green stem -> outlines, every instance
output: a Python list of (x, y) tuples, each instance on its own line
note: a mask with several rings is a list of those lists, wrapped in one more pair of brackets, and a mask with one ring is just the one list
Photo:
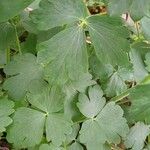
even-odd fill
[(132, 90), (134, 87), (131, 88), (126, 90), (126, 91), (119, 95), (112, 98), (111, 101), (113, 101), (117, 102), (128, 96), (129, 96), (130, 90)]
[(8, 64), (10, 61), (10, 49), (9, 46), (6, 50), (6, 58)]
[(67, 147), (66, 142), (63, 142), (63, 146), (65, 150), (67, 150)]
[(140, 34), (138, 22), (135, 22), (136, 30), (137, 30), (137, 34), (138, 38), (140, 38)]
[(74, 123), (74, 124), (78, 124), (83, 122), (89, 119), (86, 118), (75, 122)]
[(147, 76), (138, 84), (126, 90), (126, 91), (119, 95), (112, 98), (111, 101), (113, 101), (117, 102), (128, 96), (129, 96), (131, 90), (132, 90), (136, 87), (140, 85), (149, 84), (150, 84), (150, 75)]
[(17, 28), (15, 24), (14, 24), (12, 20), (11, 23), (14, 27), (15, 30), (16, 42), (19, 54), (22, 55), (22, 53), (19, 39), (18, 34)]

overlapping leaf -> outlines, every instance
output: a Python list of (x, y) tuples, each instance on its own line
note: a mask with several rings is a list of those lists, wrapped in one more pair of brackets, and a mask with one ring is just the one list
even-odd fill
[(127, 40), (128, 34), (127, 30), (122, 26), (121, 21), (119, 18), (112, 18), (106, 15), (101, 15), (103, 16), (92, 16), (87, 19), (88, 25), (88, 27), (92, 41), (94, 45), (97, 57), (104, 63), (107, 64), (111, 64), (115, 66), (117, 64), (127, 66), (128, 64), (128, 59), (126, 53), (129, 49), (129, 44)]
[(77, 103), (77, 105), (83, 115), (89, 118), (93, 118), (94, 117), (100, 112), (104, 105), (106, 101), (105, 98), (101, 98), (103, 97), (103, 91), (99, 88), (101, 87), (95, 86), (93, 87), (95, 88), (90, 87), (89, 89), (89, 93), (88, 97), (84, 94), (80, 94), (79, 97), (79, 103)]
[(22, 1), (18, 0), (10, 0), (12, 1), (8, 0), (1, 0), (0, 5), (0, 22), (4, 22), (7, 21), (7, 20), (12, 18), (17, 15), (30, 4), (35, 0), (20, 0)]
[(12, 123), (12, 119), (8, 116), (11, 115), (14, 111), (13, 106), (14, 108), (14, 104), (11, 100), (10, 102), (7, 98), (0, 98), (0, 133), (6, 130), (5, 128)]
[(39, 150), (66, 150), (62, 147), (57, 147), (52, 144), (42, 144), (39, 148)]
[(111, 0), (109, 3), (109, 11), (111, 15), (121, 15), (121, 14), (129, 12), (131, 16), (134, 20), (138, 20), (142, 18), (144, 16), (149, 16), (150, 14), (150, 1), (148, 0), (131, 0), (133, 1), (129, 0)]
[(115, 72), (110, 78), (107, 83), (106, 86), (105, 92), (108, 97), (113, 97), (120, 94), (126, 90), (127, 88), (127, 86), (124, 81), (121, 77), (118, 72)]
[(19, 55), (7, 65), (6, 66), (4, 69), (5, 73), (9, 76), (11, 77), (9, 79), (8, 77), (4, 84), (4, 89), (8, 91), (9, 95), (13, 98), (19, 100), (17, 99), (22, 99), (25, 95), (28, 90), (29, 86), (33, 80), (41, 80), (43, 75), (43, 70), (42, 66), (38, 64), (35, 56), (31, 54), (24, 54), (26, 55), (19, 56)]
[(88, 87), (95, 84), (97, 83), (93, 80), (92, 79), (92, 75), (88, 73), (87, 73), (80, 75), (79, 78), (75, 79), (77, 80), (72, 80), (68, 81), (65, 85), (65, 91), (67, 98), (69, 98), (74, 95), (78, 93), (76, 92), (81, 92), (83, 93), (86, 91), (87, 87)]
[(132, 90), (130, 94), (131, 106), (129, 110), (129, 116), (130, 120), (135, 122), (136, 121), (147, 121), (145, 122), (150, 123), (150, 115), (149, 117), (150, 110), (149, 105), (150, 107), (150, 91), (149, 93), (150, 85), (148, 84), (144, 85), (140, 85), (136, 87), (136, 88)]
[(145, 67), (144, 61), (145, 57), (145, 55), (150, 49), (150, 45), (147, 43), (143, 42), (140, 42), (133, 44), (131, 48), (130, 57), (132, 64), (133, 64), (134, 76), (135, 81), (138, 82), (142, 81), (148, 74), (148, 72)]
[(148, 52), (145, 57), (146, 61), (145, 59), (146, 66), (147, 65), (146, 69), (150, 72), (150, 52)]
[(146, 17), (142, 18), (140, 22), (141, 26), (141, 28), (142, 32), (147, 39), (150, 40), (150, 33), (149, 29), (150, 23), (150, 17)]
[(36, 145), (40, 143), (42, 139), (44, 130), (45, 116), (45, 114), (43, 113), (29, 108), (21, 107), (16, 111), (14, 116), (13, 119), (13, 123), (11, 127), (9, 128), (7, 136), (7, 140), (11, 143), (14, 143), (14, 146), (17, 148), (22, 148), (31, 147)]
[(132, 148), (132, 150), (142, 150), (144, 146), (144, 141), (145, 143), (146, 138), (150, 133), (150, 126), (148, 125), (143, 124), (145, 123), (139, 122), (135, 124), (130, 130), (130, 131), (127, 136), (125, 142), (126, 147), (128, 148)]
[(14, 143), (15, 146), (20, 148), (31, 147), (36, 145), (40, 143), (41, 142), (44, 130), (44, 127), (46, 127), (46, 138), (48, 142), (52, 140), (53, 145), (60, 146), (65, 139), (66, 135), (71, 133), (71, 123), (64, 117), (63, 113), (59, 112), (59, 111), (63, 109), (63, 104), (64, 96), (59, 87), (52, 87), (50, 91), (49, 88), (45, 87), (42, 91), (42, 93), (40, 93), (41, 89), (32, 91), (32, 93), (29, 93), (28, 98), (29, 102), (36, 108), (39, 110), (35, 110), (30, 108), (20, 108), (16, 111), (14, 116), (13, 118), (14, 122), (10, 128), (8, 132), (7, 139), (8, 139), (10, 143)]
[(6, 22), (7, 23), (0, 23), (0, 50), (4, 50), (3, 51), (7, 49), (7, 47), (8, 49), (10, 45), (14, 39), (15, 35), (15, 32), (14, 28), (10, 23)]
[(85, 144), (86, 144), (87, 148), (89, 148), (92, 150), (97, 150), (100, 148), (98, 147), (103, 147), (106, 141), (109, 143), (120, 143), (120, 136), (125, 137), (128, 131), (128, 126), (126, 122), (125, 118), (123, 118), (123, 110), (117, 105), (113, 102), (106, 104), (105, 100), (102, 96), (104, 95), (98, 86), (94, 86), (93, 88), (89, 89), (89, 98), (85, 95), (80, 95), (79, 99), (79, 103), (77, 103), (78, 106), (80, 111), (88, 118), (87, 121), (84, 122), (80, 131), (80, 141)]
[(9, 60), (10, 59), (8, 54), (13, 43), (14, 45), (15, 41), (15, 30), (13, 25), (8, 22), (3, 22), (5, 23), (0, 23), (0, 68), (4, 68), (3, 67)]
[(96, 57), (95, 54), (93, 55), (91, 55), (89, 62), (90, 66), (90, 70), (92, 74), (95, 78), (100, 78), (101, 82), (106, 82), (111, 75), (112, 75), (114, 70), (113, 66), (109, 64), (105, 64)]
[(108, 78), (106, 82), (103, 86), (105, 92), (108, 97), (113, 97), (122, 93), (126, 90), (127, 90), (127, 86), (125, 82), (125, 81), (130, 82), (134, 80), (133, 71), (132, 67), (125, 68), (119, 67), (118, 70), (115, 71), (110, 77), (111, 78)]
[(31, 16), (33, 21), (33, 22), (37, 24), (39, 29), (44, 30), (46, 30), (57, 26), (61, 26), (65, 24), (69, 24), (77, 21), (82, 20), (88, 15), (87, 10), (82, 0), (63, 0), (63, 2), (59, 0), (42, 0), (40, 4), (40, 8), (34, 11)]
[(86, 92), (87, 87), (91, 86), (92, 85), (96, 84), (97, 83), (93, 80), (92, 79), (92, 75), (91, 75), (88, 73), (84, 74), (79, 77), (79, 79), (72, 81), (67, 82), (67, 84), (65, 86), (66, 100), (64, 104), (64, 110), (65, 116), (69, 118), (70, 119), (75, 120), (79, 120), (83, 117), (81, 113), (79, 111), (76, 105), (76, 103), (78, 99), (78, 92), (84, 92), (82, 93)]
[(50, 84), (59, 83), (65, 83), (67, 80), (69, 78), (73, 80), (78, 79), (81, 74), (86, 73), (87, 73), (88, 69), (88, 62), (86, 46), (85, 39), (84, 30), (79, 26), (73, 26), (62, 31), (49, 40), (40, 44), (38, 47), (39, 52), (38, 53), (38, 61), (44, 65), (45, 67), (45, 75)]

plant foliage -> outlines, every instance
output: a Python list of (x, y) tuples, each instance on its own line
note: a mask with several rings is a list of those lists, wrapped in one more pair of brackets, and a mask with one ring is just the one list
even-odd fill
[(0, 149), (5, 147), (16, 150), (26, 149), (31, 150), (123, 150), (129, 149), (136, 150), (150, 150), (150, 47), (150, 0), (20, 0), (1, 0), (0, 3)]

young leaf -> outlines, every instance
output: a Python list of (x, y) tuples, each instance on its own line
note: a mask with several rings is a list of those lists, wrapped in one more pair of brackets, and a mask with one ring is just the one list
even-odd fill
[(90, 87), (88, 91), (89, 91), (89, 93), (88, 97), (84, 94), (80, 94), (79, 97), (79, 103), (78, 101), (77, 105), (82, 114), (88, 118), (92, 118), (96, 116), (101, 110), (104, 106), (106, 102), (105, 98), (103, 98), (103, 92), (99, 86), (97, 85), (93, 87)]
[(25, 95), (28, 90), (29, 86), (33, 80), (41, 80), (43, 75), (43, 67), (38, 64), (35, 56), (31, 54), (25, 54), (21, 56), (18, 55), (13, 61), (12, 61), (7, 65), (5, 66), (4, 70), (5, 74), (10, 76), (10, 77), (9, 79), (8, 77), (3, 86), (5, 90), (7, 90), (10, 96), (14, 99), (18, 100), (24, 98)]
[(88, 15), (87, 10), (82, 0), (63, 0), (63, 2), (59, 0), (42, 0), (40, 4), (40, 8), (32, 12), (32, 15), (31, 15), (33, 22), (37, 24), (39, 29), (42, 30), (46, 30), (57, 26), (61, 26), (63, 25), (72, 23), (77, 21), (82, 20)]
[(144, 146), (144, 141), (145, 143), (146, 138), (150, 133), (150, 126), (148, 125), (146, 125), (142, 122), (137, 122), (130, 130), (130, 131), (127, 136), (125, 142), (125, 146), (128, 148), (132, 148), (132, 150), (142, 150)]
[(7, 98), (0, 98), (0, 133), (6, 130), (5, 128), (12, 123), (12, 119), (8, 116), (11, 115), (14, 111), (13, 106), (14, 108), (14, 104), (11, 100), (10, 102)]
[(10, 0), (12, 1), (8, 0), (1, 0), (0, 5), (0, 22), (4, 22), (7, 21), (7, 20), (12, 18), (18, 14), (29, 5), (35, 0), (20, 0), (22, 1), (18, 0)]
[(60, 84), (65, 83), (68, 79), (68, 77), (73, 80), (74, 80), (78, 79), (81, 74), (89, 72), (88, 71), (88, 62), (86, 45), (85, 40), (84, 30), (79, 26), (73, 26), (62, 31), (53, 37), (49, 40), (38, 45), (38, 61), (44, 65), (45, 67), (45, 76), (51, 85), (56, 83)]
[(121, 20), (118, 18), (113, 18), (106, 15), (101, 15), (103, 16), (92, 16), (87, 19), (88, 25), (88, 27), (93, 44), (94, 45), (97, 57), (104, 63), (108, 64), (112, 64), (114, 66), (118, 64), (119, 65), (127, 66), (128, 64), (128, 60), (126, 52), (129, 50), (129, 44), (127, 40), (128, 35), (129, 36), (127, 31), (123, 25), (121, 24)]
[[(94, 100), (95, 98), (97, 102), (97, 105), (93, 105), (91, 98), (93, 97), (89, 96), (91, 101), (91, 103), (89, 103), (89, 107), (83, 107), (83, 103), (79, 108), (82, 113), (89, 119), (86, 119), (88, 120), (84, 122), (80, 131), (80, 141), (85, 144), (87, 145), (87, 149), (89, 146), (91, 150), (98, 150), (100, 145), (101, 147), (105, 146), (103, 145), (106, 141), (109, 143), (120, 143), (120, 137), (125, 137), (128, 131), (128, 126), (124, 117), (123, 119), (123, 111), (120, 106), (117, 105), (113, 102), (109, 102), (107, 105), (106, 103), (100, 96), (102, 96), (102, 94), (99, 90), (99, 97), (94, 94), (97, 93), (98, 95), (98, 90), (95, 89), (95, 87), (93, 87), (93, 90), (88, 94), (94, 96)], [(90, 117), (92, 116), (93, 118), (88, 118), (90, 114), (86, 113), (89, 112), (90, 109), (88, 108), (92, 108), (91, 110), (97, 109), (97, 113), (93, 113), (92, 111), (92, 115), (90, 115)], [(99, 108), (99, 110), (98, 112), (97, 106), (98, 104)], [(81, 102), (80, 98), (80, 103), (78, 103), (78, 106)], [(87, 106), (87, 103), (85, 103), (85, 106)]]

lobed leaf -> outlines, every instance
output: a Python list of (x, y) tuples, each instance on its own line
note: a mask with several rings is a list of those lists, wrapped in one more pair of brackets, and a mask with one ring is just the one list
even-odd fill
[[(63, 2), (62, 2), (59, 0), (54, 0), (56, 1), (50, 0), (42, 0), (39, 7), (41, 7), (40, 8), (32, 12), (31, 19), (32, 17), (33, 22), (37, 24), (38, 28), (41, 30), (46, 30), (57, 26), (61, 26), (66, 24), (70, 24), (77, 21), (83, 20), (88, 14), (87, 10), (82, 0), (63, 0)], [(54, 13), (51, 13), (52, 12)]]

